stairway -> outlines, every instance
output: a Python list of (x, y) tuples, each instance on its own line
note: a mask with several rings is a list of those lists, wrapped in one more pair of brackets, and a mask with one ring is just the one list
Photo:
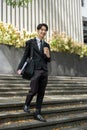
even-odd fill
[(44, 100), (42, 108), (42, 114), (47, 120), (47, 122), (45, 123), (35, 120), (34, 119), (33, 117), (35, 109), (35, 96), (31, 104), (31, 111), (30, 113), (26, 113), (23, 111), (23, 107), (25, 99), (29, 89), (29, 81), (25, 80), (23, 80), (20, 76), (14, 75), (0, 75), (0, 130), (86, 130), (87, 128), (87, 77), (76, 77), (50, 76), (48, 82), (47, 86)]

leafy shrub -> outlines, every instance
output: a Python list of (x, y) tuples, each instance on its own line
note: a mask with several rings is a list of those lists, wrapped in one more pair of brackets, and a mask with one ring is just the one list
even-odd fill
[[(48, 41), (50, 44), (52, 52), (53, 51), (61, 52), (72, 53), (79, 55), (80, 57), (87, 56), (87, 46), (86, 44), (80, 43), (73, 41), (73, 39), (65, 34), (66, 33), (60, 33), (62, 34), (58, 33), (60, 32), (54, 31), (52, 36), (50, 40)], [(37, 36), (37, 33), (36, 32), (30, 33), (23, 29), (23, 31), (20, 31), (16, 28), (11, 25), (13, 24), (9, 24), (1, 22), (0, 23), (0, 44), (5, 44), (14, 46), (19, 48), (20, 47), (24, 47), (25, 45), (25, 41), (29, 39), (33, 38)]]
[(87, 45), (86, 45), (82, 43), (80, 43), (73, 41), (73, 39), (65, 34), (66, 33), (61, 33), (61, 34), (55, 31), (55, 33), (54, 31), (52, 37), (50, 41), (51, 49), (53, 51), (64, 52), (78, 54), (80, 57), (87, 56)]
[(11, 24), (7, 24), (2, 22), (0, 22), (0, 42), (1, 44), (5, 44), (12, 45), (16, 47), (24, 47), (25, 45), (25, 41), (36, 36), (38, 34), (36, 32), (32, 33), (28, 33), (26, 30), (20, 31), (16, 28), (14, 28)]

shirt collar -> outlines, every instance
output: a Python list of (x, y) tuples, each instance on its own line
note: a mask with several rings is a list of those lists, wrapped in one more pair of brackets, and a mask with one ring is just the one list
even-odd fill
[[(41, 40), (37, 37), (36, 38), (36, 39), (39, 43)], [(43, 43), (43, 38), (42, 41)]]

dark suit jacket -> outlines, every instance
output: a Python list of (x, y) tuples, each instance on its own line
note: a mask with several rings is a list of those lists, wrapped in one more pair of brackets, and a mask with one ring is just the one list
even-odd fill
[(39, 70), (42, 69), (46, 71), (48, 70), (47, 67), (47, 62), (50, 62), (50, 58), (49, 58), (44, 54), (43, 49), (44, 47), (48, 47), (50, 51), (50, 47), (49, 44), (44, 41), (42, 49), (42, 52), (40, 52), (40, 50), (38, 48), (37, 42), (36, 38), (33, 39), (31, 39), (26, 42), (26, 46), (24, 54), (20, 63), (17, 70), (21, 69), (25, 62), (28, 57), (30, 58), (30, 53), (31, 55), (30, 51), (31, 53), (31, 45), (33, 48), (33, 54), (34, 66), (35, 70)]

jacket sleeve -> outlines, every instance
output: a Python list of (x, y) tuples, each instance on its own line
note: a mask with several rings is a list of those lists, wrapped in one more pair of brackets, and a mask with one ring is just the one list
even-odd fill
[(24, 53), (22, 58), (18, 66), (17, 70), (21, 69), (25, 62), (28, 56), (29, 58), (30, 54), (30, 41), (26, 41), (26, 45)]
[(46, 43), (46, 47), (48, 47), (49, 49), (50, 56), (49, 59), (46, 55), (45, 53), (44, 55), (44, 60), (45, 58), (46, 62), (50, 62), (51, 60), (51, 53), (50, 48), (49, 44)]

